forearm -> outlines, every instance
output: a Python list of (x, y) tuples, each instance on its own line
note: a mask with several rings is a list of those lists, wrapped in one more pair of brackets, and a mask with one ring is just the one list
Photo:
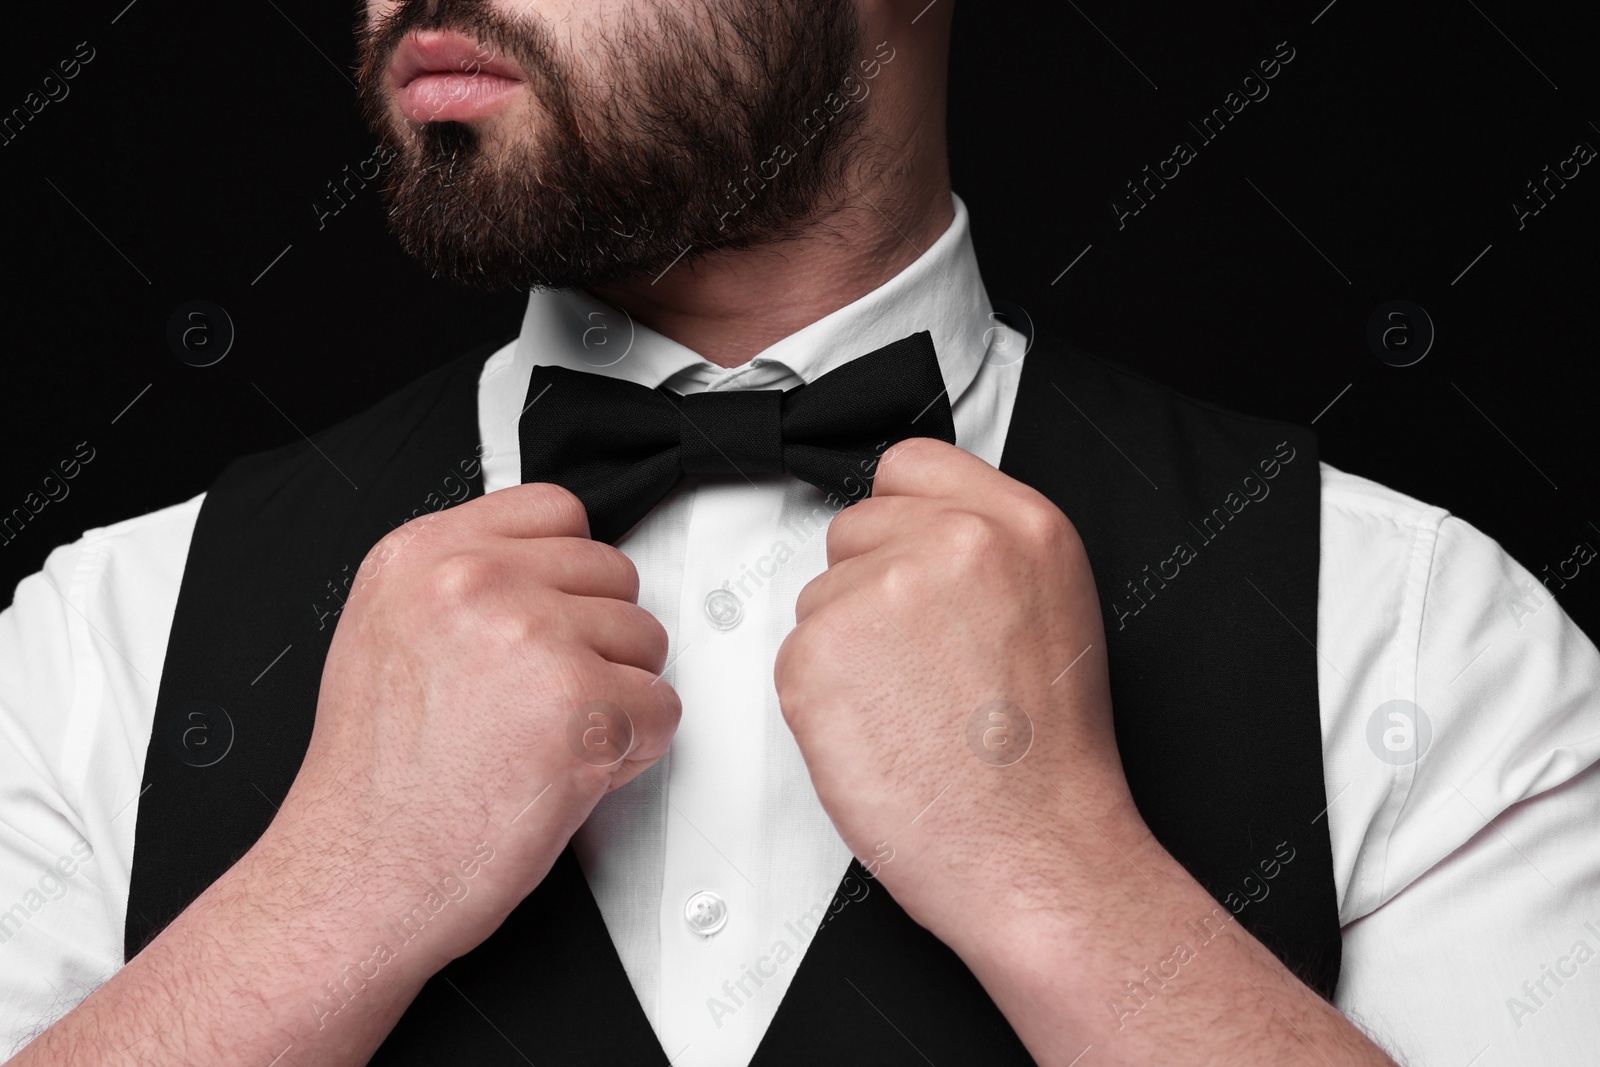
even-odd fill
[(1327, 1002), (1299, 980), (1176, 862), (1138, 821), (1118, 829), (1111, 820), (1096, 819), (1109, 836), (1080, 840), (1081, 873), (1056, 882), (1062, 895), (1038, 905), (1007, 908), (1004, 924), (950, 938), (1040, 1065), (1066, 1067), (1090, 1046), (1096, 1064), (1312, 1064), (1393, 1066), (1394, 1061)]
[(312, 856), (304, 840), (274, 838), (269, 834), (118, 973), (11, 1061), (19, 1065), (178, 1063), (264, 1067), (292, 1048), (285, 1062), (333, 1065), (366, 1063), (439, 962), (420, 945), (400, 950), (368, 980), (346, 968), (372, 957), (375, 941), (396, 939), (382, 930), (388, 909), (359, 886), (326, 859)]

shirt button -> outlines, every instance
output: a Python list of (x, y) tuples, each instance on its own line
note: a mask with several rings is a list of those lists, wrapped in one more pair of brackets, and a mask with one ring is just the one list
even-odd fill
[(685, 919), (692, 931), (704, 937), (709, 937), (719, 931), (726, 924), (728, 913), (726, 902), (717, 893), (708, 890), (695, 893), (687, 901), (685, 907)]
[(712, 589), (705, 599), (704, 606), (705, 613), (711, 625), (719, 631), (728, 631), (738, 626), (742, 619), (743, 613), (742, 605), (738, 596), (730, 590), (723, 588)]

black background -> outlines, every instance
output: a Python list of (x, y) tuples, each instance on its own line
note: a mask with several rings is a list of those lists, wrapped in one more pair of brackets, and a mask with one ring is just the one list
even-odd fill
[[(1201, 398), (1250, 413), (1316, 424), (1326, 461), (1448, 509), (1489, 533), (1537, 575), (1567, 559), (1581, 540), (1600, 546), (1591, 329), (1598, 272), (1592, 237), (1600, 198), (1600, 162), (1586, 166), (1520, 227), (1511, 202), (1582, 141), (1599, 147), (1594, 10), (1488, 0), (1417, 6), (1358, 1), (1192, 5), (1082, 3), (962, 6), (952, 56), (951, 127), (954, 186), (968, 206), (990, 296), (1020, 305), (1037, 325)], [(0, 424), (0, 514), (8, 514), (85, 440), (96, 457), (0, 551), (4, 591), (82, 532), (200, 493), (229, 459), (322, 428), (518, 321), (523, 301), (450, 288), (404, 257), (385, 232), (376, 187), (321, 221), (315, 204), (374, 151), (348, 84), (355, 10), (345, 4), (258, 0), (222, 5), (179, 0), (12, 6), (0, 113), (10, 113), (85, 41), (95, 57), (0, 150), (6, 224), (4, 420)], [(166, 339), (173, 311), (196, 298), (225, 307), (237, 334), (224, 360), (203, 369), (180, 362)], [(1392, 299), (1423, 306), (1438, 334), (1426, 358), (1407, 368), (1385, 364), (1366, 341), (1369, 317)], [(1211, 144), (1190, 129), (1282, 42), (1295, 56)], [(1107, 202), (1185, 139), (1199, 155), (1120, 228)], [(1600, 561), (1559, 592), (1560, 603), (1592, 634), (1600, 632)], [(916, 25), (894, 47), (918, 48)]]

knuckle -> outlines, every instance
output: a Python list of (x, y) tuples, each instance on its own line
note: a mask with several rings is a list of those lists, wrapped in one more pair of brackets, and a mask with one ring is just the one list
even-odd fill
[(576, 573), (581, 573), (595, 581), (605, 594), (615, 599), (636, 602), (640, 586), (637, 568), (624, 553), (610, 545), (588, 540), (570, 540), (563, 543), (559, 551), (567, 553), (566, 564)]
[(808, 587), (800, 592), (796, 599), (794, 614), (794, 620), (796, 624), (804, 621), (811, 616), (815, 609), (815, 596), (807, 593)]
[(498, 568), (493, 561), (475, 553), (457, 553), (435, 561), (423, 581), (425, 596), (430, 605), (442, 607), (457, 607), (478, 602), (496, 583)]
[(805, 644), (809, 637), (812, 627), (806, 624), (799, 624), (790, 633), (781, 644), (774, 660), (774, 680), (780, 690), (796, 676), (796, 659), (802, 655)]
[(899, 603), (914, 595), (926, 582), (921, 566), (913, 560), (905, 557), (896, 557), (885, 562), (878, 574), (877, 595), (890, 603)]
[(826, 554), (829, 561), (834, 560), (840, 550), (841, 545), (848, 533), (854, 520), (851, 516), (856, 509), (847, 507), (835, 515), (829, 520), (825, 535), (825, 542)]
[(657, 671), (665, 664), (669, 649), (669, 634), (664, 625), (653, 615), (645, 609), (630, 604), (625, 606), (625, 617), (637, 632), (639, 640), (643, 643), (647, 657)]
[(826, 571), (818, 576), (803, 586), (796, 598), (795, 609), (796, 623), (804, 620), (817, 610), (826, 599), (823, 579), (826, 577)]
[(1051, 503), (1041, 500), (1019, 508), (1014, 513), (1020, 531), (1029, 544), (1045, 548), (1060, 548), (1071, 541), (1075, 533), (1065, 515)]
[(779, 698), (779, 710), (786, 723), (797, 734), (804, 734), (810, 718), (808, 713), (813, 703), (812, 694), (816, 672), (813, 668), (820, 658), (826, 657), (826, 650), (818, 648), (818, 637), (827, 631), (814, 620), (796, 628), (781, 646), (774, 663), (774, 685)]
[(636, 565), (629, 557), (614, 547), (596, 542), (590, 542), (602, 550), (599, 555), (601, 566), (606, 567), (614, 584), (624, 594), (620, 598), (633, 602), (637, 601), (640, 589), (640, 579)]
[(658, 681), (646, 686), (655, 690), (654, 698), (661, 712), (662, 726), (668, 734), (674, 733), (681, 721), (682, 711), (682, 702), (680, 697), (672, 686), (664, 681)]
[(947, 516), (944, 522), (946, 541), (945, 549), (953, 562), (959, 565), (970, 565), (991, 558), (1000, 543), (1001, 533), (996, 523), (986, 516), (974, 512), (962, 511)]

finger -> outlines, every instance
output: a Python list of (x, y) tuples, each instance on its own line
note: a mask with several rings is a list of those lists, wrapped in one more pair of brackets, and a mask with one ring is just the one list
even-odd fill
[(576, 638), (611, 663), (650, 672), (653, 677), (661, 674), (666, 664), (669, 645), (668, 635), (663, 625), (646, 610), (628, 602), (608, 597), (570, 597), (564, 601), (565, 620)]
[(681, 718), (681, 701), (671, 686), (647, 671), (593, 660), (588, 674), (591, 684), (558, 727), (561, 736), (553, 742), (566, 748), (571, 757), (594, 767), (607, 769), (611, 775), (610, 790), (628, 781), (667, 752)]
[(583, 537), (546, 537), (533, 539), (512, 539), (505, 543), (522, 569), (518, 577), (579, 597), (608, 597), (627, 602), (637, 602), (639, 579), (636, 567), (626, 555), (612, 546)]
[(682, 707), (680, 698), (671, 685), (650, 672), (627, 666), (613, 665), (609, 699), (626, 713), (628, 722), (625, 728), (631, 731), (624, 760), (649, 765), (667, 752), (681, 719)]
[(827, 569), (804, 586), (797, 597), (795, 610), (797, 626), (829, 603), (847, 597), (863, 596), (863, 585), (869, 572), (883, 562), (883, 553), (877, 553), (870, 556), (858, 556), (830, 565)]
[(954, 445), (933, 438), (910, 438), (893, 445), (881, 458), (874, 474), (873, 496), (966, 497), (992, 488), (996, 480), (1011, 481), (985, 461)]
[(938, 514), (949, 506), (944, 501), (908, 496), (874, 497), (853, 504), (835, 516), (829, 525), (826, 536), (827, 562), (830, 567), (841, 561), (863, 555), (886, 545), (899, 536), (926, 529), (938, 519)]
[(588, 538), (590, 533), (586, 510), (578, 497), (568, 490), (552, 483), (529, 482), (498, 490), (441, 513), (456, 522), (469, 522), (483, 532), (509, 537), (532, 538), (563, 536)]

